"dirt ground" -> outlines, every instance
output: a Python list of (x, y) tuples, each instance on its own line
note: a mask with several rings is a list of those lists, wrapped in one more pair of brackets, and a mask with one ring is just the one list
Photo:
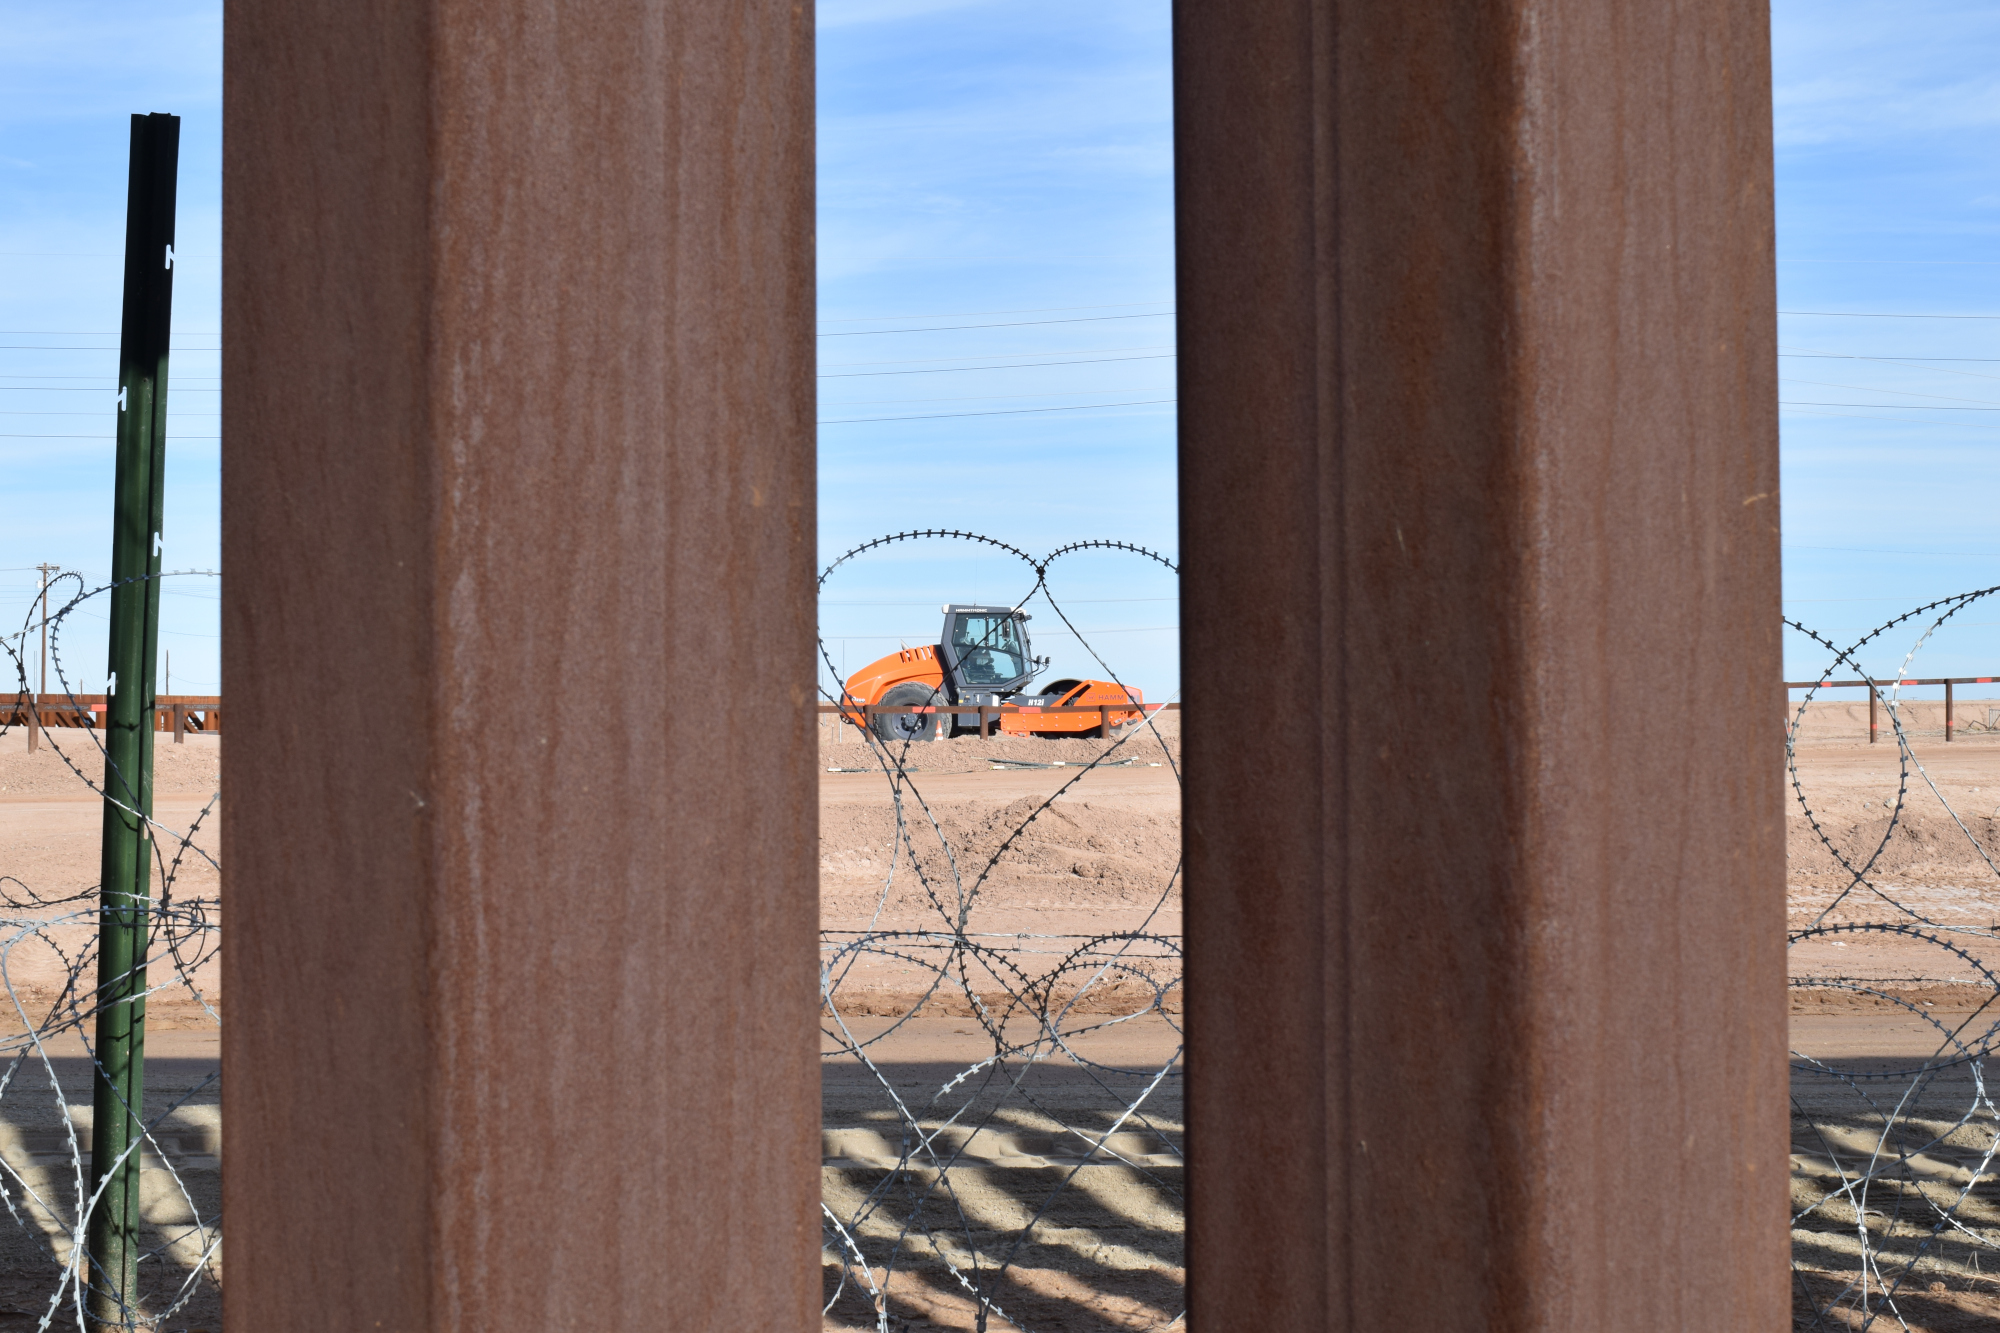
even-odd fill
[(1117, 741), (962, 738), (909, 745), (900, 757), (908, 778), (898, 787), (854, 733), (821, 736), (821, 912), (828, 985), (823, 1092), (824, 1198), (851, 1238), (830, 1234), (824, 1254), (829, 1329), (975, 1329), (977, 1290), (990, 1304), (987, 1327), (1071, 1331), (1166, 1329), (1184, 1309), (1180, 960), (1178, 718), (1169, 714), (1157, 729)]
[[(104, 762), (88, 731), (58, 730), (31, 756), (19, 730), (0, 738), (0, 892), (8, 925), (0, 930), (0, 1077), (0, 1159), (6, 1166), (0, 1185), (18, 1216), (0, 1219), (0, 1329), (37, 1326), (71, 1254), (79, 1163), (87, 1167), (92, 1125), (91, 1066), (80, 1034), (72, 1027), (35, 1045), (24, 1034), (47, 1029), (74, 967), (93, 983), (94, 910), (88, 896), (98, 885), (102, 805), (78, 771), (100, 781)], [(174, 1331), (220, 1329), (220, 1253), (203, 1255), (220, 1206), (219, 1034), (213, 1009), (219, 1002), (219, 961), (210, 932), (179, 936), (192, 950), (187, 986), (172, 985), (173, 963), (165, 946), (156, 950), (148, 1008), (146, 1116), (160, 1125), (141, 1153), (141, 1209), (149, 1255), (140, 1265), (141, 1298), (151, 1311), (179, 1306), (160, 1327)], [(218, 893), (219, 805), (203, 813), (219, 786), (220, 739), (192, 735), (179, 747), (163, 737), (157, 751), (154, 817), (167, 831), (196, 830), (192, 846), (173, 870), (174, 898), (214, 899)], [(76, 1327), (72, 1285), (52, 1326)], [(156, 867), (152, 888), (159, 894), (164, 869)]]
[[(901, 794), (852, 733), (822, 732), (820, 790), (822, 922), (833, 1002), (823, 1016), (824, 1195), (868, 1260), (865, 1273), (835, 1234), (824, 1251), (830, 1330), (876, 1328), (878, 1300), (892, 1330), (973, 1329), (976, 1287), (998, 1312), (987, 1324), (1069, 1333), (1168, 1328), (1183, 1304), (1178, 717), (1165, 715), (1156, 734), (1115, 742), (964, 738), (909, 746)], [(2000, 782), (2000, 700), (1958, 700), (1955, 740), (1918, 705), (1903, 713), (1917, 762), (1905, 770), (1893, 739), (1867, 744), (1865, 705), (1839, 702), (1813, 711), (1787, 774), (1808, 804), (1787, 811), (1794, 1062), (1795, 1311), (1798, 1327), (1904, 1326), (1914, 1330), (2000, 1330), (2000, 1131), (1980, 1071), (2000, 1020)], [(41, 895), (65, 897), (95, 885), (98, 805), (58, 757), (0, 747), (0, 873)], [(187, 1190), (174, 1195), (149, 1158), (147, 1207), (164, 1240), (214, 1203), (219, 1132), (212, 1019), (158, 1004), (148, 1107), (166, 1109)], [(78, 1050), (51, 1050), (71, 1110), (60, 1111), (46, 1071), (24, 1068), (0, 1098), (0, 1157), (53, 1188), (68, 1163), (68, 1133), (88, 1134), (87, 1068)], [(218, 782), (218, 738), (160, 747), (158, 818), (175, 829), (191, 823)], [(0, 1227), (0, 1329), (39, 1304), (36, 1254), (62, 1253), (61, 1227), (46, 1217), (30, 1227)], [(29, 994), (58, 975), (50, 953), (24, 935), (6, 955), (10, 974)], [(217, 1328), (213, 1284), (201, 1279), (197, 1299), (170, 1328)], [(183, 893), (213, 895), (216, 872), (191, 856), (178, 873)], [(72, 950), (86, 932), (58, 924), (38, 938)], [(56, 736), (92, 772), (87, 736)], [(192, 1271), (182, 1255), (155, 1270), (161, 1284)], [(213, 851), (219, 811), (204, 820), (197, 844)]]
[(1955, 739), (1944, 742), (1942, 702), (1903, 706), (1900, 717), (1911, 743), (1907, 764), (1883, 711), (1878, 743), (1868, 744), (1866, 702), (1814, 705), (1788, 771), (1788, 927), (1792, 934), (1794, 1313), (1799, 1328), (1897, 1327), (1938, 1332), (2000, 1329), (2000, 1160), (2000, 1128), (1984, 1084), (1984, 1056), (2000, 1032), (2000, 733), (2000, 700), (1957, 700)]
[[(140, 1266), (140, 1299), (152, 1311), (179, 1304), (162, 1329), (190, 1333), (221, 1328), (220, 1254), (203, 1255), (220, 1211), (221, 1140), (219, 1031), (148, 1031), (146, 1099), (148, 1118), (161, 1122), (141, 1154), (142, 1243), (150, 1255)], [(91, 1066), (81, 1039), (67, 1034), (45, 1045), (46, 1062), (32, 1053), (16, 1061), (0, 1104), (0, 1157), (7, 1164), (7, 1196), (20, 1210), (19, 1220), (0, 1218), (0, 1330), (33, 1327), (48, 1309), (60, 1268), (72, 1258), (76, 1163), (89, 1161), (91, 1122)], [(54, 1328), (76, 1328), (74, 1286), (69, 1287)]]

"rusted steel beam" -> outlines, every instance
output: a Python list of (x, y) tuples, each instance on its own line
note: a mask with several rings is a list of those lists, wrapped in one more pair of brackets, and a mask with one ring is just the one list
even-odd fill
[[(1236, 3), (1181, 2), (1175, 20), (1188, 991), (1191, 1327), (1277, 1330), (1776, 1329), (1787, 1319), (1786, 1036), (1781, 791), (1767, 723), (1782, 704), (1768, 27), (1762, 0)], [(1246, 684), (1280, 726), (1244, 725)]]
[[(230, 1), (225, 31), (224, 388), (224, 663), (230, 694), (225, 1061), (232, 1329), (817, 1329), (819, 1319), (814, 748), (813, 203), (812, 9), (781, 0), (701, 4)], [(746, 745), (734, 701), (793, 700)], [(728, 689), (693, 703), (688, 684), (723, 678)], [(528, 697), (549, 700), (532, 719), (509, 711)]]

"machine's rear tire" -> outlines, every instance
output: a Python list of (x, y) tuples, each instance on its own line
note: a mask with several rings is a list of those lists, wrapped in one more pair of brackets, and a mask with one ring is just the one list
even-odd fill
[[(871, 725), (877, 737), (887, 743), (901, 743), (913, 741), (931, 741), (935, 736), (939, 715), (935, 713), (917, 714), (879, 714), (871, 717)], [(877, 702), (881, 706), (903, 707), (938, 704), (942, 702), (937, 691), (929, 687), (913, 683), (906, 683), (891, 688)]]

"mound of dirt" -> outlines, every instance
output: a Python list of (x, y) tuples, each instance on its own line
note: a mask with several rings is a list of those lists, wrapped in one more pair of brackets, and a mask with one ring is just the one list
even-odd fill
[[(1784, 721), (1788, 732), (1797, 723), (1796, 742), (1805, 746), (1866, 744), (1869, 736), (1870, 710), (1867, 695), (1857, 687), (1823, 692), (1807, 706), (1801, 719), (1796, 697), (1790, 704)], [(1874, 710), (1877, 735), (1885, 741), (1894, 735), (1898, 721), (1904, 734), (1914, 739), (1937, 740), (1943, 737), (1946, 720), (1944, 700), (1903, 698), (1895, 701), (1895, 723), (1892, 719), (1888, 686), (1884, 688)], [(2000, 698), (1960, 698), (1956, 699), (1952, 714), (1952, 729), (1957, 739), (1974, 741), (2000, 739)]]
[(1992, 878), (2000, 889), (2000, 879), (1981, 856), (1982, 851), (2000, 865), (2000, 821), (1987, 812), (1960, 814), (1964, 829), (1942, 810), (1906, 809), (1895, 819), (1892, 833), (1890, 812), (1877, 802), (1875, 816), (1816, 810), (1820, 830), (1827, 835), (1824, 841), (1803, 816), (1788, 820), (1788, 871), (1793, 884), (1810, 885), (1836, 880), (1844, 884), (1852, 875), (1841, 867), (1828, 843), (1858, 871), (1874, 857), (1870, 878), (1892, 877), (1901, 880), (1938, 876), (1961, 878), (1967, 874)]
[[(9, 728), (0, 739), (0, 799), (25, 796), (89, 798), (93, 793), (83, 779), (102, 784), (105, 760), (92, 731), (70, 728), (45, 731), (41, 748), (34, 754), (27, 753), (25, 728)], [(175, 745), (167, 733), (155, 738), (155, 790), (156, 794), (207, 795), (220, 789), (220, 736), (189, 736), (183, 744)]]

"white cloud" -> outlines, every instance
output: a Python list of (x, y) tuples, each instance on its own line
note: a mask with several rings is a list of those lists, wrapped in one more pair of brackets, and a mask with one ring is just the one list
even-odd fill
[(1780, 147), (1843, 143), (1880, 143), (1919, 134), (1986, 129), (2000, 125), (2000, 74), (1995, 73), (1995, 55), (2000, 52), (2000, 6), (1915, 2), (1895, 6), (1819, 0), (1809, 6), (1796, 0), (1781, 0), (1773, 9), (1775, 131)]

